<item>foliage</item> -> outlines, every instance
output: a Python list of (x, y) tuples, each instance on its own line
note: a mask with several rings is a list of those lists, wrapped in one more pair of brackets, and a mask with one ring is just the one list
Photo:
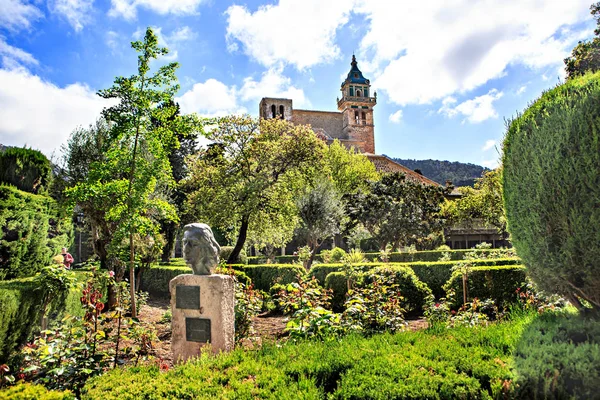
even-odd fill
[(20, 383), (4, 390), (0, 390), (0, 397), (5, 400), (74, 400), (75, 396), (69, 391), (53, 391), (47, 390), (44, 386), (27, 383)]
[(590, 7), (590, 12), (593, 16), (597, 24), (597, 26), (594, 32), (596, 36), (592, 40), (580, 41), (578, 43), (572, 51), (570, 56), (564, 59), (565, 71), (568, 79), (573, 79), (583, 75), (589, 72), (597, 72), (600, 68), (600, 38), (597, 36), (600, 35), (600, 3), (593, 3)]
[(233, 247), (231, 246), (222, 246), (220, 252), (219, 257), (222, 262), (226, 261), (231, 264), (248, 264), (248, 259), (247, 254), (245, 249), (241, 250), (237, 259), (233, 260), (233, 262), (229, 262), (229, 257), (233, 251)]
[(335, 139), (327, 148), (324, 155), (324, 162), (325, 164), (324, 175), (330, 178), (338, 193), (355, 193), (358, 191), (367, 191), (369, 187), (368, 181), (375, 181), (379, 180), (380, 176), (374, 165), (369, 159), (354, 148), (347, 149), (339, 140)]
[(51, 180), (51, 171), (50, 160), (39, 151), (25, 148), (10, 147), (5, 150), (0, 152), (0, 183), (12, 185), (21, 190), (35, 194), (45, 194), (48, 190)]
[(341, 261), (346, 254), (346, 253), (342, 248), (338, 247), (334, 247), (333, 249), (329, 250), (322, 250), (320, 254), (319, 255), (321, 260), (325, 263), (336, 263)]
[(328, 274), (324, 280), (324, 287), (331, 291), (331, 306), (333, 311), (338, 312), (344, 312), (344, 304), (345, 304), (348, 291), (348, 276), (346, 272), (332, 272)]
[(322, 180), (317, 182), (315, 186), (306, 190), (296, 201), (298, 212), (300, 219), (300, 224), (296, 231), (296, 237), (305, 242), (310, 250), (310, 256), (308, 261), (305, 265), (306, 270), (310, 269), (315, 255), (323, 242), (328, 239), (339, 233), (344, 215), (343, 206), (340, 195), (335, 188), (332, 182), (326, 180)]
[(248, 266), (242, 269), (253, 283), (256, 289), (268, 292), (271, 287), (276, 283), (287, 284), (297, 282), (298, 276), (303, 276), (306, 272), (302, 266), (298, 265), (267, 264), (262, 266)]
[(581, 306), (578, 296), (588, 302), (595, 310), (600, 310), (600, 265), (598, 261), (600, 253), (600, 209), (598, 205), (599, 188), (600, 154), (597, 147), (600, 140), (600, 72), (569, 80), (564, 84), (546, 92), (520, 116), (510, 122), (504, 143), (503, 171), (503, 183), (506, 214), (513, 243), (535, 283), (545, 292), (562, 294), (573, 304)]
[(370, 275), (367, 284), (356, 287), (348, 292), (348, 296), (344, 305), (345, 310), (342, 316), (342, 325), (349, 330), (357, 330), (367, 335), (379, 332), (395, 332), (403, 330), (407, 324), (404, 319), (404, 310), (402, 306), (404, 302), (401, 285), (394, 275), (380, 270)]
[(377, 281), (381, 282), (385, 282), (389, 285), (392, 285), (399, 290), (403, 297), (400, 301), (401, 306), (403, 310), (408, 313), (413, 312), (419, 314), (423, 311), (426, 299), (431, 294), (431, 290), (422, 282), (418, 278), (414, 272), (409, 268), (398, 266), (392, 266), (388, 264), (387, 265), (376, 268), (369, 272), (364, 274), (362, 278), (362, 284), (356, 286), (363, 287)]
[(426, 186), (409, 180), (401, 173), (385, 174), (380, 181), (371, 183), (371, 193), (364, 194), (360, 193), (348, 196), (348, 213), (353, 223), (361, 223), (377, 241), (380, 249), (385, 249), (389, 243), (395, 249), (402, 245), (405, 246), (413, 243), (417, 240), (442, 229), (443, 221), (439, 215), (440, 205), (443, 199), (443, 191), (442, 187)]
[(215, 143), (188, 160), (190, 176), (185, 180), (189, 194), (187, 204), (190, 216), (230, 233), (231, 238), (235, 238), (236, 244), (227, 262), (232, 264), (244, 247), (248, 236), (258, 248), (270, 243), (279, 246), (290, 240), (297, 221), (294, 199), (301, 190), (305, 175), (310, 175), (321, 162), (325, 146), (309, 127), (294, 124), (280, 119), (258, 120), (245, 116), (230, 116), (218, 120), (217, 127), (206, 136)]
[(483, 225), (489, 225), (495, 227), (502, 236), (506, 236), (506, 220), (502, 196), (502, 169), (499, 168), (494, 170), (486, 172), (481, 178), (477, 179), (474, 188), (468, 187), (458, 188), (462, 196), (458, 199), (446, 200), (443, 206), (443, 214), (449, 223), (465, 226), (475, 227)]
[(67, 247), (72, 239), (72, 225), (70, 219), (66, 217), (55, 201), (49, 197), (27, 193), (10, 186), (0, 185), (0, 249), (0, 280), (32, 276), (41, 270), (42, 266), (50, 264), (53, 256), (60, 253), (61, 247)]
[(42, 330), (46, 329), (46, 322), (48, 307), (52, 301), (58, 298), (63, 293), (67, 292), (76, 285), (77, 279), (74, 272), (66, 269), (61, 265), (50, 265), (42, 268), (41, 273), (34, 278), (39, 288), (44, 294), (42, 298), (42, 322), (41, 324)]
[(498, 318), (499, 314), (497, 306), (495, 305), (495, 301), (491, 299), (481, 300), (475, 297), (472, 301), (464, 304), (458, 309), (456, 313), (453, 313), (448, 323), (450, 327), (463, 326), (471, 327), (479, 325), (486, 325), (491, 318)]
[(469, 163), (434, 160), (419, 160), (394, 158), (394, 160), (412, 170), (419, 169), (423, 175), (436, 182), (443, 184), (447, 181), (451, 181), (454, 186), (473, 186), (477, 178), (480, 178), (488, 169), (481, 166)]
[(266, 345), (259, 351), (250, 352), (240, 349), (216, 357), (204, 353), (197, 361), (179, 366), (165, 373), (153, 366), (115, 370), (102, 377), (91, 379), (83, 390), (82, 399), (129, 399), (174, 397), (183, 398), (230, 398), (379, 399), (515, 398), (513, 376), (509, 363), (511, 354), (525, 326), (531, 321), (531, 317), (495, 324), (485, 327), (450, 329), (440, 335), (422, 331), (375, 335), (369, 338), (352, 335), (323, 343), (312, 341), (300, 341), (277, 345)]
[[(518, 265), (514, 266), (474, 267), (470, 269), (467, 285), (469, 298), (492, 299), (499, 308), (506, 307), (517, 300), (515, 294), (517, 289), (523, 286), (527, 279), (525, 267)], [(451, 306), (453, 309), (457, 309), (462, 302), (463, 296), (463, 275), (461, 271), (455, 271), (443, 288), (448, 293), (452, 290), (456, 295)]]
[(526, 312), (534, 311), (541, 314), (547, 311), (555, 311), (563, 309), (566, 305), (565, 300), (557, 295), (549, 295), (541, 291), (539, 291), (531, 281), (527, 281), (527, 283), (522, 287), (517, 288), (516, 293), (519, 308)]
[(536, 318), (524, 331), (514, 351), (514, 367), (516, 371), (517, 398), (550, 399), (589, 399), (598, 397), (598, 382), (600, 382), (600, 371), (597, 367), (600, 363), (600, 322), (596, 319), (589, 319), (577, 314), (547, 312)]

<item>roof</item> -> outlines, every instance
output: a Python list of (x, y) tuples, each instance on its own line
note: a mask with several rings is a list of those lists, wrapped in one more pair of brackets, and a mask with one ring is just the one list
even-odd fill
[(351, 68), (348, 74), (346, 79), (342, 85), (346, 83), (361, 84), (369, 84), (369, 80), (365, 78), (360, 70), (359, 70), (355, 56), (353, 55), (352, 57)]
[(410, 169), (400, 164), (388, 157), (383, 155), (379, 155), (368, 153), (363, 154), (375, 165), (376, 169), (380, 172), (387, 172), (391, 173), (396, 172), (400, 172), (405, 174), (407, 178), (424, 184), (436, 186), (442, 186), (442, 185)]

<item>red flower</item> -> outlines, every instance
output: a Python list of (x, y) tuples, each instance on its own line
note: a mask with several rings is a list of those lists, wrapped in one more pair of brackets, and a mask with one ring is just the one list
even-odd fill
[(455, 309), (454, 311), (453, 309), (451, 312), (452, 315), (455, 315), (456, 313)]
[(114, 271), (109, 271), (108, 274), (110, 278), (113, 278), (115, 275)]
[(101, 302), (97, 302), (95, 306), (98, 311), (102, 311), (104, 307), (104, 304)]
[(440, 306), (440, 303), (435, 303), (435, 306), (436, 308)]

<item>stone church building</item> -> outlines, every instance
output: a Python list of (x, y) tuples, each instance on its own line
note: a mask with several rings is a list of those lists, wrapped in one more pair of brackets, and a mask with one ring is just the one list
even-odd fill
[(410, 179), (426, 184), (438, 185), (440, 184), (400, 164), (385, 156), (375, 154), (374, 123), (373, 113), (377, 102), (377, 92), (371, 93), (371, 85), (369, 79), (365, 78), (358, 67), (356, 59), (353, 54), (350, 71), (341, 86), (342, 97), (337, 99), (337, 105), (338, 111), (326, 111), (294, 109), (292, 99), (270, 98), (262, 98), (259, 107), (259, 116), (266, 119), (273, 118), (282, 118), (297, 124), (310, 125), (315, 132), (329, 144), (336, 139), (348, 148), (353, 147), (368, 157), (380, 172), (402, 172)]

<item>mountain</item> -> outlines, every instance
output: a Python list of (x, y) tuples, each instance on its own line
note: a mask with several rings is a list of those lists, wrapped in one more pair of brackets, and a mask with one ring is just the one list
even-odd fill
[(469, 163), (455, 162), (435, 160), (418, 160), (393, 158), (393, 160), (413, 170), (420, 170), (423, 175), (443, 185), (449, 179), (455, 187), (462, 186), (473, 186), (476, 178), (480, 178), (484, 172), (489, 171), (489, 169), (481, 166)]

